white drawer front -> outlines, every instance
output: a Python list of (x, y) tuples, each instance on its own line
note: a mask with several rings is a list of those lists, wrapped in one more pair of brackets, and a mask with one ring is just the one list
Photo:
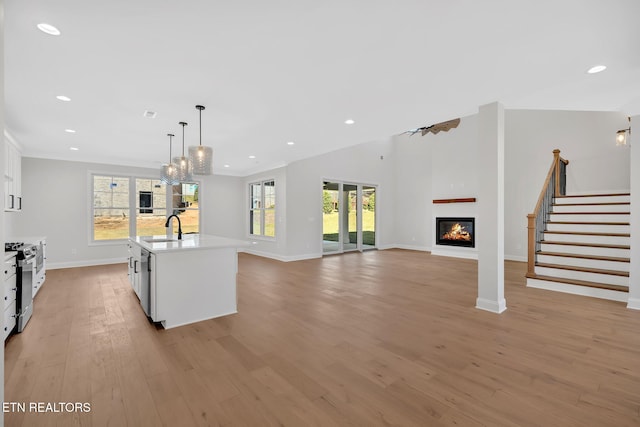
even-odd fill
[(6, 280), (13, 275), (15, 276), (16, 270), (16, 258), (14, 257), (9, 260), (10, 261), (5, 261), (4, 264), (4, 270), (3, 268), (4, 274), (4, 280)]
[(12, 302), (16, 300), (17, 286), (16, 280), (17, 278), (15, 274), (4, 282), (4, 309), (6, 309)]
[(15, 299), (10, 306), (5, 310), (4, 315), (4, 341), (6, 339), (16, 324), (16, 304)]

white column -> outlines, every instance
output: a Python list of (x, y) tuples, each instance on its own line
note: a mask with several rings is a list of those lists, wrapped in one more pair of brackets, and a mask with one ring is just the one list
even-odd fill
[(478, 250), (478, 295), (475, 308), (500, 313), (506, 310), (506, 301), (504, 297), (504, 107), (498, 102), (480, 107), (478, 117), (478, 163), (479, 167), (478, 216), (476, 223), (476, 242)]
[[(630, 222), (631, 238), (629, 287), (628, 308), (640, 310), (640, 116), (634, 116), (631, 120), (632, 133), (630, 136), (631, 147), (629, 147), (630, 167)], [(635, 123), (636, 128), (635, 133), (633, 127)]]

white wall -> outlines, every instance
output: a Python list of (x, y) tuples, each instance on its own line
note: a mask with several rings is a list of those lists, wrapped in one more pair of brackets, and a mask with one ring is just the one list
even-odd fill
[[(4, 32), (4, 0), (0, 0), (0, 130), (4, 131), (5, 127), (4, 118)], [(0, 351), (0, 383), (2, 386), (0, 389), (0, 401), (4, 402), (4, 345)], [(4, 135), (2, 135), (0, 147), (0, 165), (5, 165), (5, 145)], [(2, 209), (0, 213), (4, 227), (0, 231), (0, 240), (6, 241), (5, 236), (7, 235), (5, 219), (6, 215)], [(4, 184), (0, 189), (0, 200), (4, 206)], [(0, 427), (4, 426), (4, 415), (0, 416)], [(4, 329), (4, 321), (0, 319), (0, 330)]]
[[(127, 254), (126, 244), (90, 244), (90, 231), (89, 176), (91, 172), (147, 177), (159, 176), (159, 170), (143, 168), (22, 157), (22, 176), (23, 210), (15, 216), (11, 229), (7, 231), (7, 236), (38, 236), (42, 235), (47, 237), (47, 262), (49, 268), (87, 265), (125, 261)], [(237, 238), (243, 224), (237, 217), (240, 204), (239, 190), (241, 186), (241, 178), (214, 176), (202, 180), (200, 195), (203, 205), (201, 209), (203, 232)]]
[(567, 167), (567, 194), (577, 194), (594, 192), (629, 191), (629, 165), (628, 150), (615, 146), (615, 134), (617, 130), (626, 127), (627, 119), (622, 113), (610, 112), (543, 111), (527, 110), (506, 110), (505, 118), (505, 258), (526, 260), (527, 236), (527, 214), (532, 213), (552, 162), (554, 149), (561, 149), (561, 157), (571, 161)]
[(322, 181), (327, 180), (334, 180), (377, 185), (376, 201), (377, 229), (377, 239), (379, 247), (385, 247), (394, 243), (394, 200), (395, 166), (393, 144), (390, 138), (362, 144), (292, 163), (287, 168), (287, 254), (290, 259), (317, 257), (322, 255)]
[(201, 219), (202, 233), (215, 235), (238, 239), (244, 239), (245, 220), (239, 213), (244, 209), (244, 187), (242, 178), (230, 176), (216, 175), (204, 176), (197, 178), (201, 181), (200, 196)]
[[(534, 208), (553, 157), (552, 150), (559, 147), (562, 156), (570, 161), (567, 171), (567, 191), (574, 194), (592, 192), (629, 191), (629, 150), (615, 146), (614, 137), (617, 130), (628, 126), (627, 119), (622, 113), (516, 110), (505, 110), (505, 258), (525, 261), (527, 243), (526, 216)], [(478, 197), (478, 178), (483, 166), (477, 163), (477, 115), (462, 118), (458, 128), (436, 134), (394, 137), (396, 160), (395, 184), (396, 206), (395, 244), (400, 247), (428, 250), (434, 249), (435, 240), (433, 219), (438, 216), (478, 216), (475, 203), (432, 205), (432, 199)]]
[[(235, 215), (243, 221), (241, 237), (245, 239), (249, 239), (253, 245), (245, 251), (256, 254), (266, 256), (286, 261), (287, 255), (287, 168), (283, 167), (269, 171), (249, 176), (243, 179), (243, 185), (240, 193), (242, 197), (241, 210)], [(248, 227), (249, 221), (249, 210), (250, 206), (249, 183), (256, 183), (273, 179), (275, 182), (276, 200), (276, 221), (275, 228), (276, 238), (250, 236)]]
[[(396, 156), (396, 212), (395, 243), (398, 247), (422, 250), (433, 250), (435, 246), (435, 218), (443, 216), (477, 217), (477, 207), (475, 203), (433, 204), (433, 199), (459, 198), (477, 197), (478, 166), (476, 161), (477, 153), (477, 115), (462, 117), (458, 127), (447, 132), (422, 136), (418, 133), (412, 136), (402, 135), (394, 137)], [(446, 248), (442, 251), (458, 251), (462, 253), (475, 253), (475, 251), (464, 248)]]

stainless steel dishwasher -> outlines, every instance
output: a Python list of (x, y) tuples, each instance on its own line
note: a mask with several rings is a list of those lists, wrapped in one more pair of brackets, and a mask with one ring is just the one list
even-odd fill
[(140, 300), (140, 303), (146, 315), (150, 317), (150, 273), (151, 269), (150, 256), (150, 251), (143, 249), (141, 250), (140, 273), (140, 292), (138, 296)]

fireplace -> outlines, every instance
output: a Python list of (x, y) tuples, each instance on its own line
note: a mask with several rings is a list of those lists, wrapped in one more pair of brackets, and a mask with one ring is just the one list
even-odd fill
[(474, 218), (439, 217), (436, 217), (436, 244), (441, 245), (445, 245), (474, 248), (475, 247), (474, 228)]

